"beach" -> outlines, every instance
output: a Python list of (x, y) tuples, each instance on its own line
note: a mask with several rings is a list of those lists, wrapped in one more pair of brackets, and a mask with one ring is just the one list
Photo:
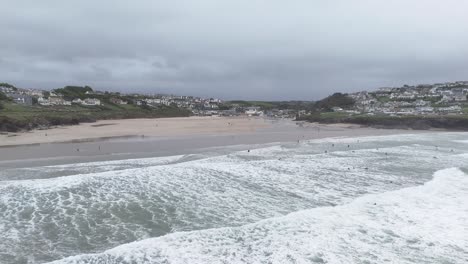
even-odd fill
[(146, 136), (153, 137), (181, 136), (186, 135), (216, 134), (237, 133), (244, 133), (269, 126), (265, 120), (256, 118), (204, 117), (181, 117), (179, 118), (139, 119), (103, 120), (91, 123), (84, 123), (74, 126), (63, 126), (42, 130), (35, 130), (27, 132), (17, 133), (9, 133), (4, 135), (0, 135), (0, 146), (19, 145), (46, 143), (67, 142), (93, 140), (114, 138), (137, 137), (142, 137)]
[(299, 142), (305, 140), (333, 137), (348, 137), (413, 133), (426, 133), (431, 131), (418, 131), (391, 129), (377, 129), (348, 124), (334, 124), (326, 125), (314, 123), (298, 122), (286, 119), (270, 119), (258, 117), (189, 117), (185, 118), (104, 120), (93, 123), (84, 123), (74, 126), (64, 126), (43, 130), (36, 130), (25, 132), (4, 134), (0, 135), (0, 168), (39, 165), (50, 165), (67, 163), (97, 161), (197, 153), (201, 151), (208, 151), (212, 148), (222, 148), (226, 146), (236, 146), (236, 149), (252, 149), (264, 144), (279, 142)]

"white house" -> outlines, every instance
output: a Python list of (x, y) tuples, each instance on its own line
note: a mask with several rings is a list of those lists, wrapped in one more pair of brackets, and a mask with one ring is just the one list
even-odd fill
[(83, 100), (82, 100), (79, 98), (72, 100), (72, 103), (84, 105), (93, 106), (101, 105), (100, 100), (95, 98), (87, 98)]
[(436, 109), (440, 112), (461, 112), (462, 108), (460, 106), (456, 105), (454, 106), (444, 107), (440, 107)]
[(72, 102), (64, 100), (63, 98), (59, 97), (49, 97), (49, 99), (48, 100), (50, 105), (71, 105)]
[(259, 110), (261, 109), (258, 107), (247, 107), (245, 111), (245, 114), (249, 116), (260, 115), (264, 114), (263, 113), (263, 112)]
[(84, 100), (82, 104), (84, 105), (93, 106), (97, 106), (101, 105), (101, 103), (99, 99), (93, 98), (88, 98), (84, 99)]
[(335, 112), (341, 112), (344, 110), (340, 107), (332, 107), (332, 110)]
[(79, 98), (75, 98), (77, 99), (72, 100), (72, 103), (78, 104), (82, 104), (83, 102), (84, 101)]
[(38, 104), (41, 105), (46, 106), (50, 106), (50, 102), (49, 100), (44, 98), (45, 97), (39, 97), (38, 100)]

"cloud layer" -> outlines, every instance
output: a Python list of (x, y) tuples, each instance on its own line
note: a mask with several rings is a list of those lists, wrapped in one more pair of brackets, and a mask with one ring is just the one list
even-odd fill
[(99, 89), (122, 91), (155, 92), (221, 97), (227, 99), (261, 99), (268, 100), (301, 99), (307, 100), (320, 98), (336, 91), (356, 91), (384, 86), (468, 79), (468, 15), (468, 1), (404, 0), (385, 1), (379, 0), (282, 1), (276, 0), (244, 0), (230, 1), (208, 0), (192, 1), (124, 0), (102, 1), (49, 1), (0, 0), (2, 8), (0, 19), (0, 81), (8, 81), (23, 87), (54, 88), (69, 84), (90, 85)]

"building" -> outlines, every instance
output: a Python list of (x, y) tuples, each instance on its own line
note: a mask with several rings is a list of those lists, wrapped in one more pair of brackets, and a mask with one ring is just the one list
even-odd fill
[(12, 94), (16, 92), (16, 89), (9, 87), (4, 86), (0, 86), (0, 92), (2, 92), (6, 94), (10, 94), (10, 93)]
[(258, 107), (247, 107), (245, 111), (245, 114), (249, 116), (254, 116), (263, 115), (263, 112), (259, 110), (261, 109)]
[(43, 91), (34, 89), (24, 89), (18, 88), (17, 91), (17, 93), (24, 95), (28, 95), (34, 97), (42, 97), (43, 95)]
[(63, 98), (59, 97), (49, 97), (49, 101), (50, 105), (71, 105), (72, 102), (64, 100)]
[(73, 99), (72, 102), (72, 103), (77, 104), (83, 104), (83, 100), (79, 99), (81, 98), (75, 98), (77, 99)]
[(125, 105), (129, 103), (118, 98), (111, 98), (110, 101), (111, 103), (121, 105)]
[(83, 100), (79, 98), (73, 99), (71, 103), (84, 105), (91, 106), (96, 106), (101, 105), (101, 103), (99, 99), (93, 98), (87, 98)]
[(49, 100), (43, 97), (39, 97), (38, 100), (38, 104), (44, 106), (49, 106), (51, 105)]
[(27, 95), (15, 94), (7, 94), (7, 96), (11, 98), (15, 103), (19, 104), (28, 105), (32, 105), (33, 101), (32, 102), (32, 97)]
[(67, 101), (60, 97), (50, 97), (47, 99), (43, 97), (39, 97), (38, 100), (38, 104), (43, 106), (62, 105), (70, 106), (72, 103), (71, 101)]
[(84, 99), (82, 104), (84, 105), (93, 106), (97, 106), (101, 105), (101, 103), (99, 99), (93, 98), (88, 98)]
[(332, 107), (332, 111), (337, 112), (343, 112), (343, 109), (340, 107)]

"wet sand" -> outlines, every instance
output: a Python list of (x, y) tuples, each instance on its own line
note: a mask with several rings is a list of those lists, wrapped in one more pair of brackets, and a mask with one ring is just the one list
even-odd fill
[[(234, 150), (240, 150), (257, 148), (269, 143), (284, 142), (290, 142), (331, 137), (350, 137), (378, 135), (421, 133), (429, 133), (430, 131), (399, 130), (364, 128), (354, 125), (341, 124), (325, 125), (310, 123), (296, 122), (289, 120), (275, 120), (259, 118), (221, 118), (191, 118), (189, 123), (186, 119), (161, 119), (141, 120), (143, 119), (102, 121), (95, 123), (49, 130), (35, 131), (27, 135), (14, 137), (19, 139), (1, 143), (0, 150), (0, 168), (23, 167), (109, 160), (163, 156), (209, 152), (215, 149), (217, 154)], [(63, 142), (54, 142), (61, 138)], [(70, 135), (78, 135), (75, 139)], [(47, 138), (43, 133), (48, 133)], [(59, 134), (63, 131), (64, 135)]]

